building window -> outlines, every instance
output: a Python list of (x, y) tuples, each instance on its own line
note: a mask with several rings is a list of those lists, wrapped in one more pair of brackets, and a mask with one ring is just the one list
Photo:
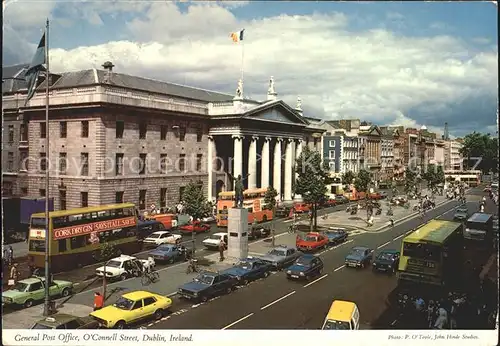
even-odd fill
[(88, 176), (89, 174), (89, 153), (82, 152), (81, 155), (80, 163), (81, 165), (81, 171), (80, 175), (83, 176)]
[(145, 210), (146, 208), (146, 198), (147, 190), (139, 190), (139, 209), (141, 210)]
[(142, 122), (140, 123), (139, 124), (139, 139), (146, 139), (147, 129), (147, 123), (143, 122)]
[(335, 171), (335, 162), (329, 162), (329, 167), (331, 171)]
[(183, 154), (180, 154), (179, 157), (179, 171), (181, 172), (185, 172), (185, 162), (186, 158), (184, 157), (187, 155)]
[(28, 139), (27, 127), (25, 123), (21, 123), (20, 126), (20, 141), (27, 141)]
[(45, 122), (41, 122), (40, 125), (40, 138), (46, 138), (47, 131), (46, 124)]
[(89, 136), (89, 121), (81, 121), (81, 137), (84, 138), (88, 138)]
[(59, 173), (65, 175), (67, 170), (67, 153), (59, 153)]
[(329, 159), (335, 159), (335, 152), (334, 150), (330, 150), (329, 153)]
[(46, 190), (44, 189), (39, 189), (39, 196), (41, 197), (45, 197), (46, 195)]
[(124, 154), (122, 153), (117, 153), (115, 156), (115, 175), (123, 175), (123, 168)]
[(143, 175), (144, 174), (146, 173), (147, 159), (147, 154), (140, 154), (139, 156), (140, 160), (139, 165), (139, 174)]
[(161, 125), (160, 128), (160, 140), (166, 140), (168, 131), (168, 126), (166, 125)]
[(186, 127), (184, 126), (180, 126), (179, 129), (179, 141), (185, 141), (186, 131)]
[(197, 142), (201, 142), (203, 137), (203, 126), (202, 128), (201, 126), (196, 129), (196, 134)]
[(4, 181), (2, 184), (2, 194), (5, 196), (12, 196), (13, 194), (13, 184), (12, 182), (8, 182)]
[(124, 121), (116, 121), (116, 138), (119, 139), (123, 138), (124, 130), (125, 126), (124, 125)]
[(60, 123), (60, 138), (67, 138), (67, 122), (63, 121), (61, 122)]
[(81, 207), (88, 207), (88, 192), (82, 192), (80, 193), (81, 195)]
[(335, 147), (335, 140), (329, 140), (329, 147)]
[(59, 189), (59, 194), (60, 210), (66, 210), (67, 206), (66, 201), (66, 191), (65, 189), (61, 189), (60, 191)]
[(14, 127), (13, 125), (9, 125), (8, 128), (8, 141), (9, 143), (13, 143), (14, 141)]
[(39, 155), (40, 161), (39, 159), (40, 165), (40, 171), (45, 172), (47, 169), (47, 164), (46, 153), (39, 153)]
[(160, 191), (160, 208), (165, 208), (167, 203), (167, 189), (165, 188), (161, 188)]
[(14, 171), (14, 153), (12, 152), (8, 152), (7, 170), (7, 171), (11, 172)]
[(21, 196), (27, 196), (28, 194), (28, 188), (26, 187), (21, 187), (20, 190)]
[(160, 169), (161, 173), (166, 174), (167, 172), (167, 154), (160, 154)]
[(201, 154), (197, 154), (196, 163), (196, 170), (197, 172), (201, 172), (202, 171), (202, 167), (203, 155)]
[(123, 203), (124, 193), (123, 191), (117, 191), (115, 194), (115, 202), (118, 203)]

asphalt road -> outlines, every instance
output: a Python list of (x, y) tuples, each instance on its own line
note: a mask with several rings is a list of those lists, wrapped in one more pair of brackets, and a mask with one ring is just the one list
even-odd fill
[[(326, 265), (322, 276), (308, 283), (288, 281), (283, 272), (276, 273), (265, 280), (257, 281), (230, 294), (201, 305), (194, 305), (175, 298), (174, 314), (157, 323), (150, 323), (149, 328), (156, 329), (320, 329), (331, 302), (335, 299), (344, 299), (357, 302), (361, 315), (360, 320), (362, 329), (372, 328), (372, 324), (386, 309), (384, 302), (388, 295), (397, 285), (396, 278), (381, 274), (374, 274), (370, 269), (358, 270), (343, 267), (345, 256), (354, 245), (363, 245), (378, 250), (384, 248), (399, 249), (403, 238), (411, 229), (433, 218), (452, 219), (454, 211), (451, 207), (458, 206), (458, 202), (452, 202), (430, 211), (423, 220), (419, 217), (412, 219), (384, 232), (374, 233), (365, 233), (353, 238), (351, 242), (332, 249), (320, 255)], [(469, 202), (468, 206), (471, 212), (476, 211), (478, 202)]]

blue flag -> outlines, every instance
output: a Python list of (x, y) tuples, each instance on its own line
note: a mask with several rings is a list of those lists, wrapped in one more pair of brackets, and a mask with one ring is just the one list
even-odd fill
[(30, 65), (28, 69), (25, 74), (26, 81), (28, 85), (28, 92), (27, 97), (25, 103), (25, 107), (30, 99), (34, 96), (37, 83), (40, 72), (44, 70), (44, 65), (46, 62), (45, 32), (41, 39), (34, 56)]

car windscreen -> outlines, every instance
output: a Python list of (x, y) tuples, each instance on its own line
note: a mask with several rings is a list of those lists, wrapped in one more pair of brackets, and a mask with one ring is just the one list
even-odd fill
[(282, 250), (272, 249), (274, 250), (271, 250), (268, 254), (272, 256), (286, 257), (284, 256), (286, 256), (286, 252)]
[(21, 292), (25, 292), (28, 286), (26, 283), (21, 282), (17, 282), (13, 289), (11, 290), (15, 290)]
[(390, 253), (385, 253), (383, 252), (378, 255), (377, 259), (384, 260), (392, 260), (394, 256), (394, 254)]
[(306, 236), (305, 239), (306, 242), (313, 242), (317, 241), (317, 237), (315, 236)]
[(171, 248), (172, 247), (166, 246), (159, 246), (157, 249), (164, 252), (169, 252)]
[(38, 323), (37, 323), (30, 329), (54, 329), (54, 328)]
[(114, 260), (111, 260), (106, 263), (107, 268), (108, 267), (111, 267), (120, 268), (122, 263), (122, 262)]
[(351, 256), (360, 257), (362, 257), (364, 254), (364, 250), (358, 249), (352, 249), (350, 253)]
[(218, 240), (216, 241), (220, 240), (221, 237), (218, 235), (211, 235), (209, 239), (214, 240)]
[(120, 297), (114, 305), (114, 306), (123, 310), (130, 310), (134, 303), (135, 302), (131, 300), (123, 297)]
[(247, 270), (252, 268), (252, 263), (247, 261), (240, 261), (238, 265), (238, 267), (243, 269)]
[(312, 258), (302, 258), (302, 257), (298, 259), (297, 260), (295, 263), (296, 265), (303, 266), (309, 266), (312, 260)]
[(195, 282), (199, 282), (208, 285), (212, 285), (213, 282), (215, 278), (213, 275), (200, 274), (202, 275), (200, 275), (194, 279)]
[(331, 320), (327, 320), (323, 328), (325, 330), (350, 330), (350, 324), (347, 322), (337, 321)]

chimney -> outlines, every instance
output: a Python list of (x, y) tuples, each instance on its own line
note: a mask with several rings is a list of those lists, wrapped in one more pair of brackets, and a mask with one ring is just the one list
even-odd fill
[(106, 61), (102, 66), (106, 71), (105, 76), (104, 83), (111, 83), (111, 77), (112, 71), (114, 66), (112, 62), (108, 61)]

